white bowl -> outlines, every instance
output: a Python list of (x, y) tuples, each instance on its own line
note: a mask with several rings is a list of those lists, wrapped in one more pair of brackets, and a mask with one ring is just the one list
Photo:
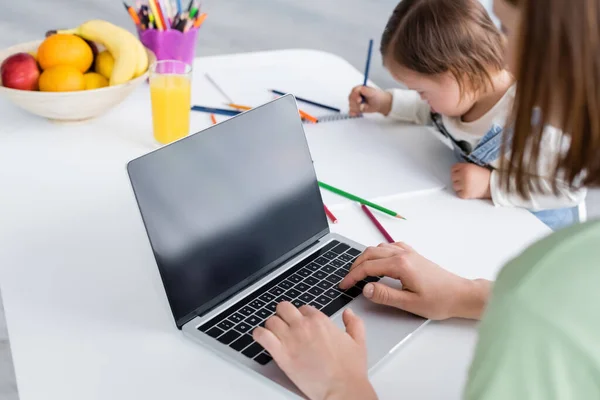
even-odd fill
[[(112, 108), (123, 101), (134, 89), (147, 79), (148, 71), (146, 73), (124, 84), (91, 90), (67, 92), (46, 92), (19, 90), (3, 87), (0, 80), (0, 93), (16, 105), (34, 114), (56, 121), (80, 121), (90, 119), (105, 113)], [(13, 46), (0, 52), (0, 65), (7, 58), (15, 53), (36, 51), (42, 41), (41, 40)], [(153, 53), (147, 49), (149, 60), (149, 66), (156, 59)]]

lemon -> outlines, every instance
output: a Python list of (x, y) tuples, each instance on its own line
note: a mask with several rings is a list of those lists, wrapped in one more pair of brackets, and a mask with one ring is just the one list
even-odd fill
[(83, 73), (89, 69), (93, 62), (93, 53), (91, 47), (81, 37), (70, 34), (55, 34), (45, 39), (38, 48), (37, 55), (37, 59), (41, 68), (45, 70), (52, 67), (60, 65), (69, 65), (74, 67)]
[(96, 56), (95, 67), (95, 71), (103, 76), (107, 79), (110, 79), (114, 66), (115, 61), (113, 57), (107, 50), (101, 52)]
[(57, 66), (51, 67), (43, 71), (39, 79), (39, 87), (40, 91), (53, 92), (63, 92), (84, 90), (86, 85), (83, 73), (76, 67), (69, 65), (59, 65)]
[(89, 90), (101, 88), (108, 86), (108, 81), (106, 77), (94, 72), (90, 72), (83, 75), (85, 83), (85, 90)]

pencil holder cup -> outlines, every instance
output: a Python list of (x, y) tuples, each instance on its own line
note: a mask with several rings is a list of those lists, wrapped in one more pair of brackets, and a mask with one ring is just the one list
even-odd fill
[(158, 61), (165, 60), (174, 60), (181, 61), (192, 66), (195, 55), (195, 51), (198, 28), (193, 28), (183, 33), (179, 30), (171, 29), (162, 31), (154, 29), (143, 30), (138, 31), (139, 37), (144, 46), (150, 50), (155, 54)]

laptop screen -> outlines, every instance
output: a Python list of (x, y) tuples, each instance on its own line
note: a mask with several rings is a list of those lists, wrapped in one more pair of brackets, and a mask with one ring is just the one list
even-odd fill
[(296, 252), (312, 243), (329, 231), (311, 158), (294, 98), (285, 96), (134, 160), (128, 164), (128, 172), (176, 323), (180, 327), (196, 315), (200, 315), (242, 289)]

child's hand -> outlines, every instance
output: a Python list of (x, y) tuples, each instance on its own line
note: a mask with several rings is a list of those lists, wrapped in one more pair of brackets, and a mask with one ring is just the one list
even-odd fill
[(453, 187), (458, 196), (463, 199), (491, 199), (490, 185), (491, 173), (489, 169), (468, 163), (456, 163), (451, 170), (451, 176)]
[[(361, 86), (354, 87), (349, 96), (349, 111), (350, 115), (355, 116), (359, 115), (362, 113), (373, 113), (377, 112), (387, 116), (391, 110), (392, 102), (392, 94), (378, 89), (360, 85)], [(362, 103), (361, 95), (365, 98), (365, 102)]]

